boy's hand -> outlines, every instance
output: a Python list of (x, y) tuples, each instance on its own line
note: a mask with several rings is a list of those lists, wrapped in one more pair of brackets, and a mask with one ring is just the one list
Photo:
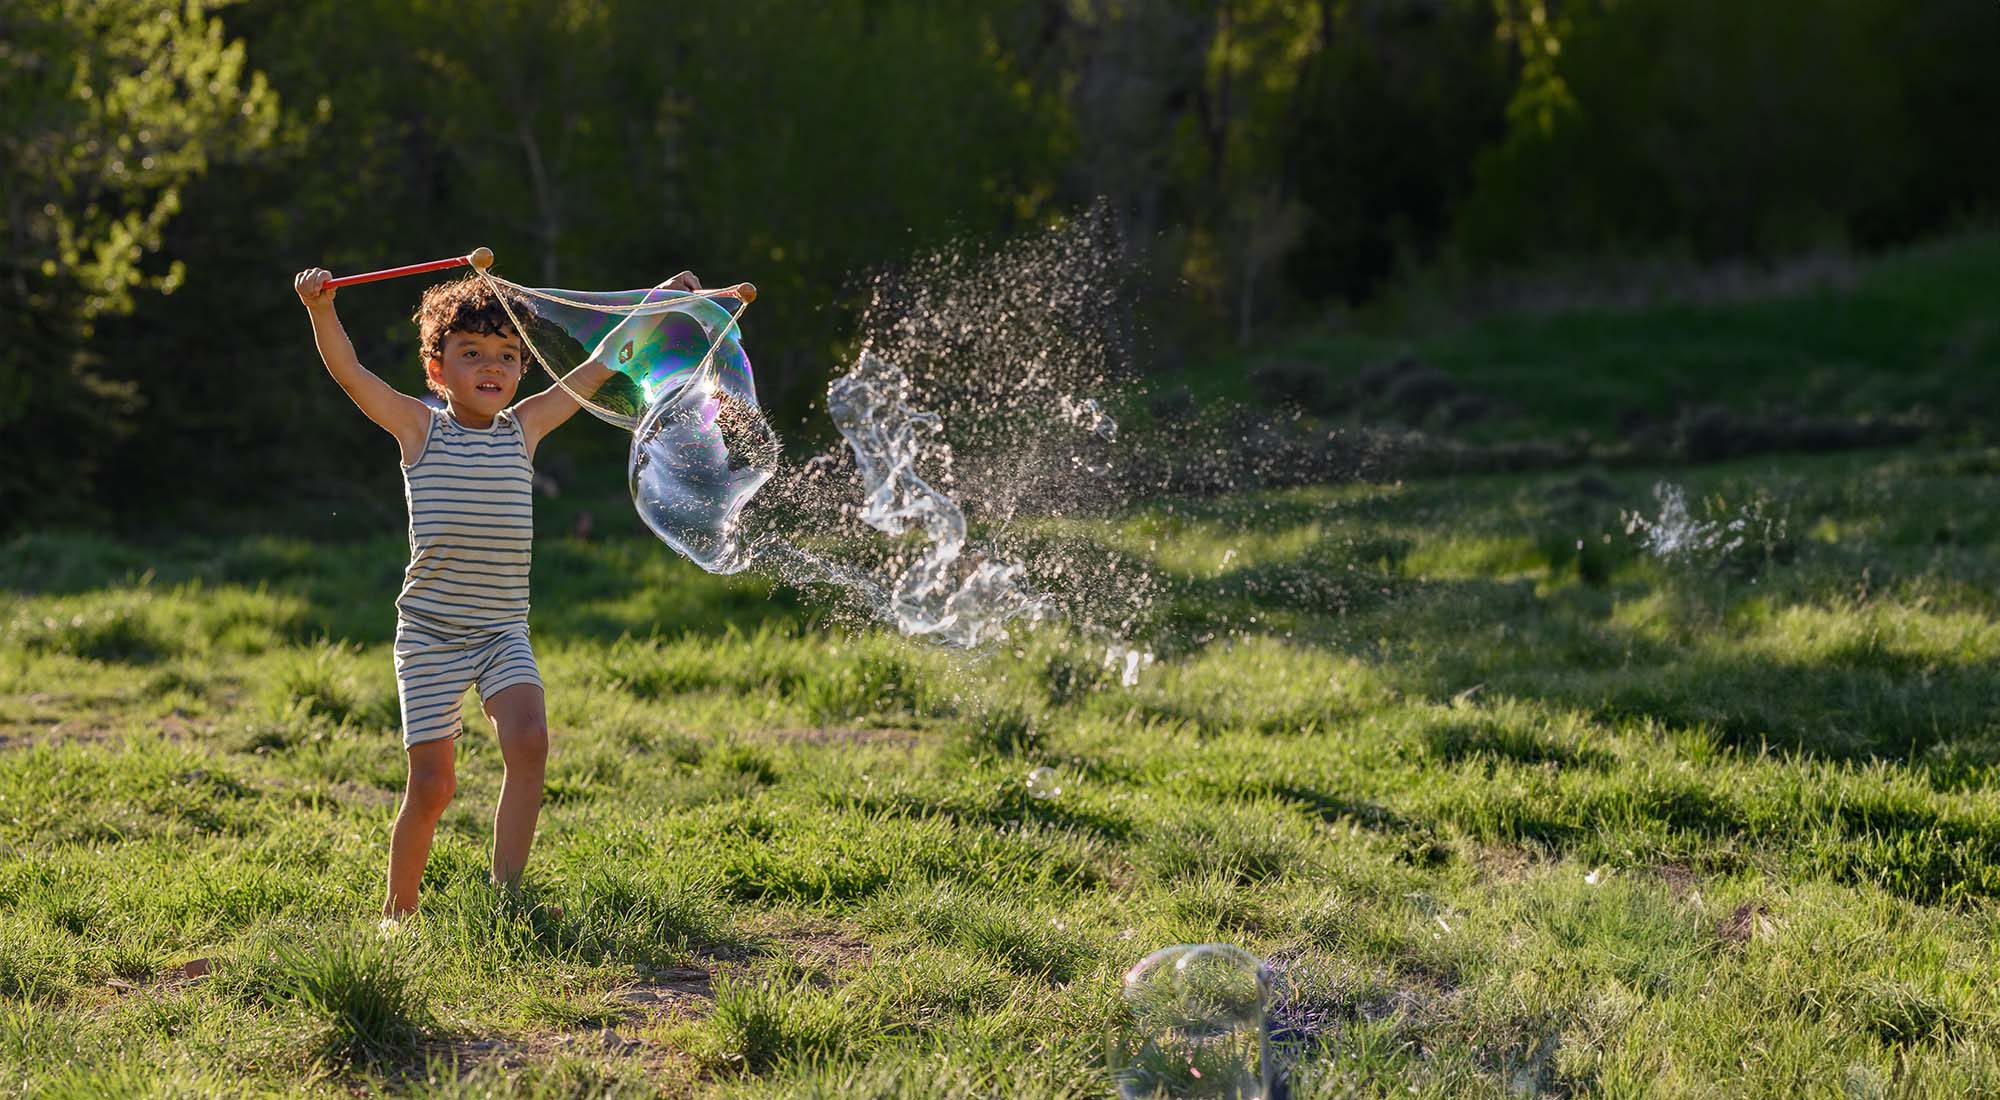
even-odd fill
[(303, 304), (310, 310), (330, 305), (337, 290), (323, 286), (331, 277), (331, 273), (324, 268), (313, 268), (300, 272), (295, 278), (294, 287)]
[(675, 276), (664, 285), (666, 289), (688, 292), (697, 291), (702, 289), (699, 279), (690, 271), (683, 271)]

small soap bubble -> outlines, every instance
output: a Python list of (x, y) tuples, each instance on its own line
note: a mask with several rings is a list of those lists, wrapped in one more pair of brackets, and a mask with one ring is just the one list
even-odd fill
[(1053, 768), (1042, 766), (1031, 770), (1026, 777), (1025, 786), (1030, 796), (1039, 800), (1048, 800), (1060, 796), (1063, 790), (1058, 772)]
[(1265, 1020), (1271, 997), (1271, 973), (1255, 955), (1230, 944), (1180, 945), (1160, 949), (1139, 962), (1124, 976), (1123, 991), (1132, 1029), (1115, 1070), (1122, 1100), (1167, 1100), (1171, 1098), (1214, 1098), (1218, 1100), (1261, 1100), (1269, 1094), (1270, 1066)]

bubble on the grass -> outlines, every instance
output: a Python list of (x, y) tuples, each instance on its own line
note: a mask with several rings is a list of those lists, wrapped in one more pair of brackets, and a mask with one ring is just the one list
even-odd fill
[(1030, 796), (1039, 800), (1054, 799), (1062, 794), (1061, 777), (1055, 769), (1045, 766), (1035, 768), (1028, 773), (1025, 780), (1026, 790)]
[(1272, 987), (1270, 970), (1255, 956), (1232, 944), (1209, 944), (1168, 946), (1147, 956), (1126, 973), (1122, 989), (1132, 1028), (1115, 1071), (1123, 1100), (1161, 1100), (1196, 1097), (1223, 1100), (1260, 1100), (1269, 1095), (1272, 1068), (1266, 1026)]

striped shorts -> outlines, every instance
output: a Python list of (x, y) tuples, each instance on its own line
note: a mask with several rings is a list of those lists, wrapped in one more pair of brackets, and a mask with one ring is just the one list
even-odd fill
[(493, 632), (461, 637), (439, 636), (407, 622), (398, 622), (393, 649), (405, 747), (460, 735), (462, 699), (467, 689), (476, 685), (483, 702), (505, 688), (525, 683), (542, 686), (525, 622)]

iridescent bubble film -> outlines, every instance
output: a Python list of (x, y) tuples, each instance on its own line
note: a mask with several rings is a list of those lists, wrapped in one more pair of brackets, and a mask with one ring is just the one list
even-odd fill
[(751, 550), (740, 525), (743, 508), (774, 471), (781, 446), (753, 403), (718, 385), (699, 380), (671, 392), (651, 406), (634, 435), (630, 460), (630, 488), (636, 508), (648, 527), (660, 538), (708, 572), (737, 573), (751, 564)]
[(529, 344), (550, 375), (562, 379), (587, 361), (604, 365), (612, 372), (601, 384), (572, 379), (565, 386), (596, 415), (632, 430), (655, 403), (670, 398), (704, 368), (720, 378), (724, 387), (755, 404), (753, 376), (736, 321), (745, 304), (733, 295), (655, 289), (606, 292), (585, 292), (546, 288), (517, 288), (521, 293), (515, 306), (524, 306), (536, 320), (523, 319)]
[(738, 321), (746, 302), (732, 295), (664, 290), (588, 292), (520, 287), (488, 275), (537, 358), (562, 387), (599, 418), (632, 430), (628, 483), (639, 515), (657, 536), (703, 569), (730, 574), (748, 567), (753, 557), (742, 527), (742, 510), (777, 467), (781, 447), (758, 406), (749, 360), (742, 349)]

